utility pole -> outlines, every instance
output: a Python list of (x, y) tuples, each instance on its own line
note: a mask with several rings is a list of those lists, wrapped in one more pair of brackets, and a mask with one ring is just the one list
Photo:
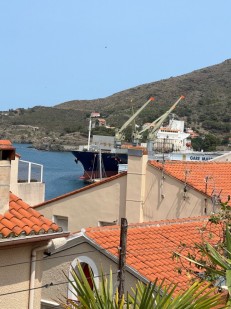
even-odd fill
[(127, 237), (127, 227), (128, 229), (127, 219), (125, 218), (121, 218), (120, 240), (119, 255), (118, 277), (118, 284), (119, 304), (121, 303), (124, 293), (125, 272), (126, 257)]

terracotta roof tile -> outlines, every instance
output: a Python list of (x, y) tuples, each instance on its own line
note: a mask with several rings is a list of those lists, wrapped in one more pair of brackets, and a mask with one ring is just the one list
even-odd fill
[[(127, 252), (126, 263), (141, 275), (147, 278), (148, 280), (153, 281), (157, 278), (161, 280), (165, 278), (167, 283), (173, 282), (178, 284), (176, 291), (187, 289), (190, 281), (186, 273), (178, 274), (176, 268), (181, 265), (177, 261), (172, 259), (173, 252), (178, 250), (181, 241), (182, 242), (188, 245), (200, 242), (202, 238), (199, 229), (203, 227), (206, 224), (210, 224), (207, 217), (191, 218), (155, 222), (151, 222), (140, 224), (128, 225)], [(85, 235), (101, 247), (105, 249), (112, 254), (118, 257), (118, 250), (120, 234), (120, 226), (113, 226), (107, 227), (89, 228), (85, 230)]]
[(10, 193), (9, 209), (4, 215), (0, 215), (0, 238), (12, 237), (16, 237), (22, 234), (28, 235), (32, 235), (39, 234), (60, 232), (61, 228), (57, 225), (51, 221), (46, 218), (37, 211), (33, 209), (26, 203), (16, 196), (14, 194)]
[(0, 149), (3, 150), (15, 150), (15, 149), (12, 144), (9, 140), (0, 140)]
[(10, 140), (0, 140), (0, 145), (5, 145), (12, 146), (12, 144)]
[(164, 165), (162, 163), (155, 161), (149, 161), (149, 164), (158, 169), (163, 170), (167, 174), (183, 182), (187, 182), (188, 185), (193, 187), (197, 190), (209, 196), (211, 196), (215, 194), (220, 196), (220, 197), (223, 202), (227, 200), (228, 195), (231, 195), (231, 162), (199, 162), (177, 161), (166, 161)]

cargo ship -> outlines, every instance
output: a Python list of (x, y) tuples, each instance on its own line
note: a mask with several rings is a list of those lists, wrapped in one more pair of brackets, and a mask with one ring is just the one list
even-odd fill
[[(91, 143), (91, 137), (92, 119), (99, 117), (100, 113), (92, 113), (90, 117), (88, 139), (88, 145), (84, 146), (80, 146), (78, 150), (72, 151), (75, 158), (76, 163), (80, 162), (84, 169), (84, 173), (82, 179), (90, 182), (94, 180), (112, 176), (117, 174), (120, 170), (120, 166), (126, 165), (128, 161), (128, 148), (134, 147), (145, 148), (148, 153), (149, 159), (160, 160), (160, 159), (187, 160), (193, 161), (204, 160), (209, 160), (220, 154), (198, 153), (193, 152), (191, 145), (190, 134), (184, 130), (184, 121), (176, 120), (172, 117), (167, 126), (163, 126), (163, 123), (176, 107), (181, 100), (185, 98), (182, 95), (164, 114), (152, 122), (142, 126), (141, 130), (138, 131), (134, 121), (139, 114), (150, 102), (154, 101), (153, 96), (134, 114), (129, 118), (121, 128), (115, 130), (115, 136), (108, 136), (94, 135)], [(131, 123), (134, 123), (131, 144), (124, 143), (125, 138), (124, 131)], [(144, 138), (143, 133), (148, 130), (147, 143), (140, 143)]]
[(99, 122), (100, 114), (95, 112), (91, 113), (89, 120), (88, 139), (88, 144), (85, 146), (80, 146), (78, 150), (72, 152), (76, 159), (75, 158), (76, 163), (80, 162), (84, 169), (84, 173), (82, 179), (86, 181), (90, 181), (103, 178), (112, 176), (118, 173), (120, 164), (121, 165), (127, 164), (128, 157), (126, 148), (122, 147), (122, 142), (125, 138), (124, 131), (134, 120), (145, 107), (155, 99), (151, 96), (148, 101), (139, 108), (125, 123), (119, 130), (117, 128), (115, 131), (115, 136), (111, 136), (93, 135), (92, 142), (91, 141), (91, 134), (92, 124), (96, 125), (95, 124), (97, 118)]
[(84, 169), (84, 173), (81, 177), (81, 179), (85, 180), (85, 181), (104, 178), (112, 176), (117, 174), (119, 170), (119, 164), (127, 164), (127, 159), (128, 157), (126, 153), (122, 154), (114, 153), (103, 153), (99, 154), (99, 152), (83, 151), (85, 152), (79, 151), (74, 151), (72, 152), (76, 159), (75, 158), (76, 163), (80, 162), (82, 165)]
[[(84, 174), (80, 177), (86, 182), (93, 182), (96, 180), (112, 176), (117, 174), (121, 171), (126, 171), (126, 167), (128, 160), (128, 148), (147, 148), (146, 142), (138, 146), (135, 146), (131, 144), (123, 144), (121, 148), (115, 148), (115, 136), (105, 136), (93, 135), (92, 145), (88, 146), (80, 146), (78, 150), (72, 152), (75, 157), (76, 163), (81, 163), (84, 169)], [(168, 126), (159, 128), (152, 150), (153, 151), (148, 151), (149, 159), (160, 160), (174, 160), (197, 161), (207, 161), (215, 158), (223, 154), (222, 152), (202, 152), (193, 151), (189, 137), (189, 134), (184, 132), (184, 121), (171, 120)]]

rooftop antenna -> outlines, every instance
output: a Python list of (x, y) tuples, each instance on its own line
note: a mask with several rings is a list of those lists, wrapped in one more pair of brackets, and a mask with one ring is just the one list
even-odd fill
[(165, 161), (163, 156), (162, 167), (162, 173), (161, 180), (160, 189), (161, 193), (161, 197), (163, 200), (165, 196), (164, 191), (164, 187), (163, 189), (165, 177), (164, 175), (165, 167)]
[(212, 192), (211, 197), (213, 208), (213, 213), (215, 213), (215, 206), (220, 204), (221, 203), (221, 199), (220, 194), (221, 196), (222, 188), (218, 194), (216, 194), (216, 192), (215, 187)]
[[(208, 176), (205, 177), (205, 193), (207, 196), (208, 192), (208, 183), (210, 179), (213, 179), (213, 177), (208, 175)], [(205, 207), (204, 211), (206, 215), (207, 214), (208, 200), (206, 196), (205, 199)], [(214, 185), (214, 190), (215, 188), (215, 183)]]
[(187, 185), (187, 179), (189, 174), (190, 176), (191, 170), (189, 169), (185, 169), (184, 173), (185, 175), (184, 184), (184, 188), (183, 199), (186, 200), (187, 196), (187, 190), (188, 192)]

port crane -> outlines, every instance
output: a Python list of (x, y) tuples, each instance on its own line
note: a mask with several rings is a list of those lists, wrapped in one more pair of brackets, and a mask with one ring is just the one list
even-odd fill
[(128, 126), (140, 113), (150, 102), (155, 100), (154, 97), (151, 97), (145, 104), (141, 106), (141, 108), (134, 113), (123, 125), (120, 129), (116, 129), (115, 134), (115, 147), (120, 149), (122, 141), (126, 138), (125, 137), (124, 131)]
[(149, 130), (147, 141), (148, 144), (153, 143), (156, 138), (157, 133), (162, 124), (166, 119), (170, 113), (174, 110), (180, 101), (185, 98), (184, 96), (180, 96), (180, 98), (172, 105), (168, 111), (158, 118), (151, 123), (139, 132), (137, 131), (133, 132), (132, 138), (134, 146), (135, 145), (139, 145), (143, 137), (143, 133), (148, 130)]

